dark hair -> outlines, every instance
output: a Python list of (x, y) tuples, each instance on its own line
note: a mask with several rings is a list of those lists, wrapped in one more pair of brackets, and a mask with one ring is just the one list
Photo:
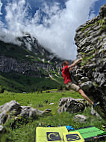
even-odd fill
[(66, 59), (63, 63), (63, 66), (69, 65), (69, 63)]

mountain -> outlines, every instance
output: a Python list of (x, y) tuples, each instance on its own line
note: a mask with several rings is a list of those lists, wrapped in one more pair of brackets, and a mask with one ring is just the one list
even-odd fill
[(17, 37), (16, 40), (19, 44), (7, 43), (3, 41), (0, 41), (0, 84), (1, 88), (12, 91), (22, 91), (20, 92), (27, 91), (34, 91), (40, 89), (52, 88), (56, 88), (62, 83), (59, 83), (59, 79), (61, 81), (60, 71), (61, 69), (61, 65), (62, 59), (59, 58), (55, 55), (49, 51), (41, 45), (39, 43), (35, 37), (33, 37), (29, 34), (26, 34), (21, 37)]
[(95, 102), (99, 101), (103, 112), (106, 114), (106, 4), (100, 8), (100, 10), (99, 15), (93, 19), (89, 21), (88, 21), (83, 25), (80, 26), (76, 31), (75, 42), (77, 46), (78, 57), (82, 57), (82, 61), (80, 65), (78, 67), (77, 66), (73, 72), (74, 73), (75, 73), (74, 77), (80, 86), (81, 86), (88, 96), (91, 96)]

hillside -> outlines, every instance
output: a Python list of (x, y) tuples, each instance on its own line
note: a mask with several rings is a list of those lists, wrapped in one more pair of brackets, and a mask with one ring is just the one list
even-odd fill
[[(0, 41), (0, 85), (3, 89), (11, 91), (17, 91), (21, 92), (26, 91), (33, 91), (41, 89), (43, 90), (48, 88), (57, 88), (60, 84), (61, 86), (61, 79), (62, 79), (60, 75), (61, 63), (62, 60), (57, 57), (52, 53), (50, 52), (40, 45), (36, 39), (37, 38), (32, 37), (28, 34), (22, 37), (18, 37), (16, 40), (21, 44), (17, 45), (12, 43), (6, 43), (2, 41)], [(60, 83), (59, 85), (59, 81), (60, 79)]]

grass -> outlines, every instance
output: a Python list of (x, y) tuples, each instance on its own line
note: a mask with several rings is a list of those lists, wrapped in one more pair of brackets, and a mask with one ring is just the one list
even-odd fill
[(82, 32), (83, 32), (90, 27), (94, 26), (96, 24), (92, 23), (94, 24), (89, 24), (82, 28), (81, 31)]
[(81, 29), (82, 34), (84, 31), (85, 33), (84, 34), (86, 37), (87, 35), (89, 31), (89, 30), (85, 32), (86, 29), (87, 30), (89, 28), (93, 28), (93, 26), (98, 25), (96, 26), (100, 25), (102, 29), (100, 30), (105, 30), (106, 28), (105, 22), (104, 18), (102, 19), (101, 19), (97, 21), (94, 23), (87, 24), (86, 26)]
[[(3, 87), (5, 91), (6, 90), (13, 92), (34, 92), (38, 90), (40, 90), (51, 89), (56, 88), (63, 84), (64, 83), (60, 83), (60, 84), (53, 80), (52, 79), (43, 77), (39, 78), (27, 76), (17, 73), (13, 72), (7, 73), (2, 73), (1, 71), (0, 76), (0, 87), (1, 85), (0, 89), (1, 87), (1, 91)], [(62, 82), (64, 81), (60, 80), (58, 80)]]
[[(8, 139), (9, 142), (34, 142), (35, 130), (36, 127), (39, 126), (47, 127), (47, 125), (57, 126), (61, 125), (59, 126), (71, 125), (74, 129), (78, 128), (92, 125), (104, 130), (102, 126), (103, 125), (105, 124), (105, 121), (98, 118), (90, 114), (90, 107), (88, 107), (81, 113), (81, 112), (77, 114), (81, 114), (87, 116), (87, 120), (86, 123), (84, 123), (78, 122), (73, 119), (76, 114), (71, 114), (67, 112), (62, 113), (58, 114), (57, 111), (60, 98), (65, 97), (82, 98), (79, 94), (73, 91), (60, 91), (60, 92), (55, 89), (52, 90), (48, 90), (51, 92), (47, 93), (49, 91), (44, 91), (41, 93), (33, 92), (35, 93), (24, 93), (26, 94), (21, 93), (17, 93), (9, 92), (5, 91), (5, 92), (0, 94), (0, 105), (4, 105), (3, 104), (12, 100), (16, 100), (18, 102), (22, 105), (29, 106), (42, 110), (44, 110), (48, 108), (52, 110), (52, 112), (48, 115), (42, 116), (32, 121), (33, 120), (29, 120), (29, 123), (24, 123), (20, 125), (18, 123), (16, 128), (12, 130), (12, 129), (9, 124), (11, 123), (9, 122), (7, 122), (5, 126), (7, 130), (6, 134), (2, 135), (2, 142), (5, 142), (5, 139)], [(50, 103), (54, 103), (53, 105), (49, 105)], [(48, 101), (47, 103), (45, 102)], [(41, 106), (42, 104), (42, 108)]]
[(15, 45), (11, 45), (11, 43), (9, 43), (5, 44), (4, 42), (0, 41), (0, 55), (3, 56), (3, 55), (7, 57), (11, 57), (19, 60), (20, 61), (25, 61), (23, 60), (27, 61), (25, 60), (30, 61), (27, 57), (26, 59), (26, 55), (30, 55), (34, 56), (34, 53), (31, 52), (19, 46)]

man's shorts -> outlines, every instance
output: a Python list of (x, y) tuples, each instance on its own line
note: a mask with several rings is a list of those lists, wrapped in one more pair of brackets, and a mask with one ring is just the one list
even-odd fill
[(75, 91), (79, 91), (80, 87), (75, 84), (71, 82), (68, 82), (66, 85), (67, 88), (69, 89), (73, 89)]

